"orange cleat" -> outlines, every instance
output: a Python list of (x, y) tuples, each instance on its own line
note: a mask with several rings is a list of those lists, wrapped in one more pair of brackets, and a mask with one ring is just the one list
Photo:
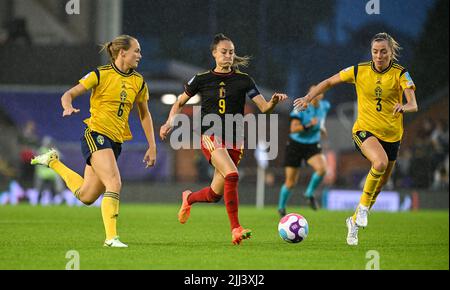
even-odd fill
[(241, 227), (237, 227), (239, 228), (234, 228), (232, 231), (232, 243), (235, 245), (239, 245), (243, 239), (248, 239), (251, 237), (252, 231), (249, 229), (245, 229)]
[(182, 193), (182, 204), (180, 209), (178, 213), (178, 218), (179, 222), (183, 224), (186, 223), (190, 215), (191, 205), (189, 205), (187, 200), (189, 196), (192, 192), (189, 190), (187, 190)]

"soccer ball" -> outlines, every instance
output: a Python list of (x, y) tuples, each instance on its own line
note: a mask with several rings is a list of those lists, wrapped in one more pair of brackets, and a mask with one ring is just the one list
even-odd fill
[(278, 231), (281, 238), (285, 241), (291, 243), (298, 243), (304, 240), (307, 236), (309, 230), (307, 220), (302, 216), (298, 214), (292, 213), (283, 217), (280, 221), (278, 225)]

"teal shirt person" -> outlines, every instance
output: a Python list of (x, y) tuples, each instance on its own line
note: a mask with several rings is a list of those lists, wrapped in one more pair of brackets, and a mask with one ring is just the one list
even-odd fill
[[(329, 101), (324, 100), (320, 100), (318, 106), (309, 105), (307, 109), (303, 111), (299, 112), (294, 109), (290, 114), (290, 118), (299, 120), (303, 126), (305, 126), (306, 130), (296, 133), (292, 133), (289, 135), (291, 139), (299, 143), (304, 144), (312, 144), (319, 143), (321, 139), (321, 127), (323, 127), (325, 123), (326, 118), (331, 106)], [(308, 126), (315, 117), (318, 121), (316, 125), (309, 127)]]

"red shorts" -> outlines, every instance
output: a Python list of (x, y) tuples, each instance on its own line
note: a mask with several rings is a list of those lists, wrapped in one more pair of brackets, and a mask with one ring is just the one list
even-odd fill
[(209, 162), (211, 163), (211, 154), (215, 149), (222, 148), (228, 148), (227, 150), (232, 160), (237, 167), (239, 163), (242, 158), (243, 154), (243, 146), (239, 149), (234, 147), (230, 148), (223, 143), (225, 142), (221, 142), (217, 140), (215, 140), (214, 136), (202, 135), (201, 148), (203, 153), (208, 161)]

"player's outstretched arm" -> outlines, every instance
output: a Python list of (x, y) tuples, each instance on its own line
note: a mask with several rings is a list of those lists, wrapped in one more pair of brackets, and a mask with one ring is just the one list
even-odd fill
[(294, 108), (299, 111), (305, 110), (310, 102), (317, 96), (324, 93), (331, 88), (338, 84), (342, 83), (344, 81), (342, 81), (339, 73), (323, 81), (313, 88), (311, 90), (307, 95), (302, 98), (297, 98), (294, 102)]
[(279, 102), (285, 101), (288, 97), (286, 94), (278, 93), (274, 93), (270, 101), (267, 102), (263, 96), (261, 95), (257, 95), (251, 100), (255, 103), (262, 113), (266, 113), (270, 114)]
[(173, 127), (173, 121), (175, 116), (180, 113), (183, 107), (191, 97), (184, 92), (184, 93), (179, 96), (177, 100), (172, 107), (167, 120), (166, 123), (161, 126), (160, 131), (160, 139), (165, 140), (172, 129)]
[(72, 115), (74, 113), (78, 113), (80, 110), (73, 107), (72, 105), (72, 101), (77, 97), (87, 92), (86, 88), (83, 85), (79, 84), (66, 91), (61, 98), (61, 102), (63, 109), (63, 117)]
[(148, 144), (148, 148), (146, 152), (144, 157), (143, 162), (146, 163), (146, 168), (151, 167), (155, 165), (157, 152), (155, 139), (153, 122), (151, 114), (149, 110), (147, 101), (142, 102), (137, 102), (137, 105), (141, 122), (142, 127), (144, 131)]

